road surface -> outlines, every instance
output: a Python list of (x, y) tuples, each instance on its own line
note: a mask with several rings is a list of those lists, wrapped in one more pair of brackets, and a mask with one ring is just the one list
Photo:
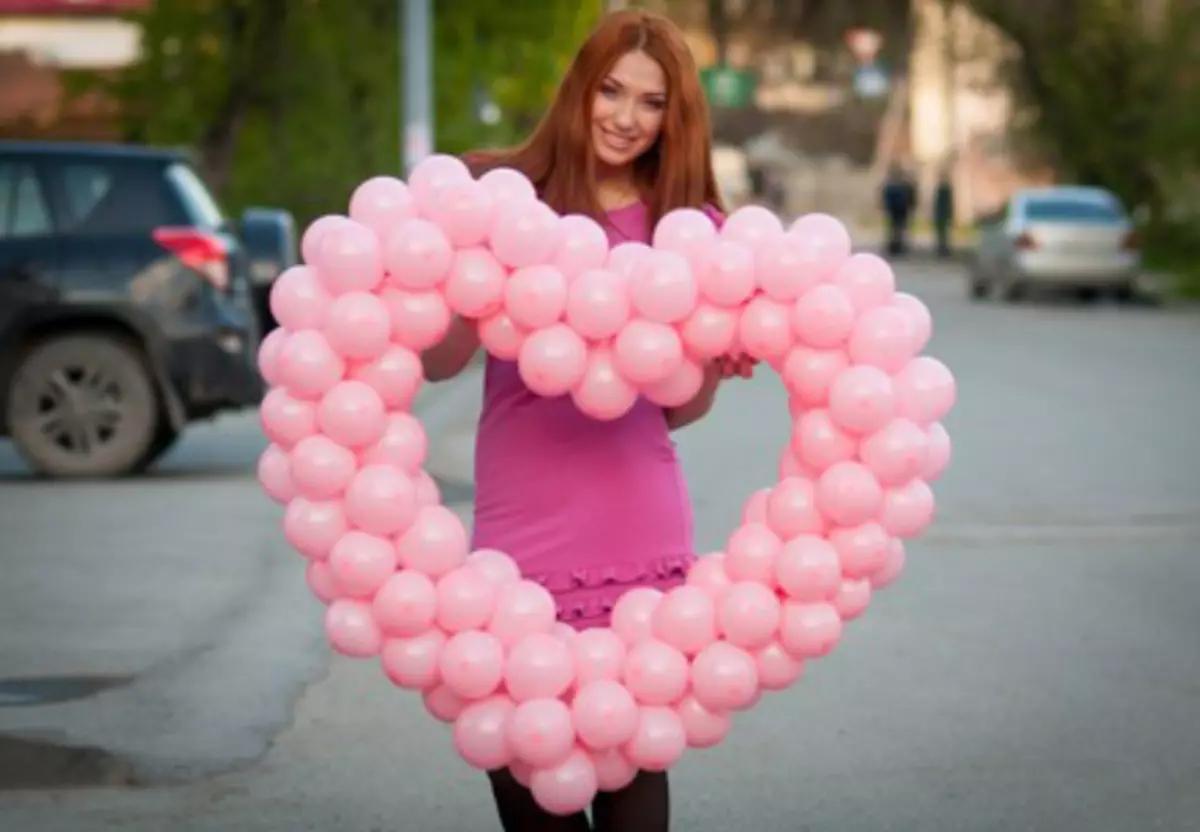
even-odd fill
[[(1033, 306), (971, 305), (950, 266), (900, 266), (902, 285), (928, 301), (936, 318), (932, 353), (946, 360), (960, 380), (960, 401), (948, 424), (956, 443), (954, 467), (938, 485), (940, 515), (934, 530), (912, 548), (904, 579), (877, 598), (832, 657), (811, 665), (802, 684), (741, 716), (730, 739), (714, 751), (690, 754), (673, 776), (677, 828), (692, 832), (826, 830), (1185, 830), (1200, 818), (1200, 557), (1200, 374), (1200, 317), (1184, 312), (1049, 302)], [(230, 764), (240, 768), (204, 780), (139, 789), (33, 790), (0, 792), (0, 828), (50, 830), (429, 830), (493, 829), (486, 786), (451, 751), (446, 729), (432, 725), (414, 698), (391, 690), (374, 664), (330, 659), (320, 642), (318, 608), (303, 595), (299, 565), (277, 536), (278, 510), (258, 498), (249, 470), (260, 442), (250, 421), (234, 419), (192, 436), (156, 478), (111, 487), (39, 485), (11, 477), (0, 485), (5, 577), (0, 584), (0, 661), (7, 674), (149, 674), (88, 700), (43, 707), (0, 707), (0, 727), (106, 743), (129, 754), (145, 777), (183, 776)], [(703, 548), (719, 547), (747, 493), (768, 481), (788, 423), (778, 381), (766, 375), (728, 388), (709, 419), (678, 435)], [(470, 463), (461, 431), (453, 430), (440, 452), (447, 474)], [(469, 422), (469, 406), (454, 404), (451, 424)], [(143, 699), (119, 700), (140, 684)], [(285, 723), (266, 755), (250, 764)]]

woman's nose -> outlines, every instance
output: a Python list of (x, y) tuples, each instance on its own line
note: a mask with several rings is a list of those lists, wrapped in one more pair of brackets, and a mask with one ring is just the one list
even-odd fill
[(617, 126), (623, 129), (631, 129), (635, 122), (632, 102), (622, 102), (617, 108), (614, 114), (614, 121)]

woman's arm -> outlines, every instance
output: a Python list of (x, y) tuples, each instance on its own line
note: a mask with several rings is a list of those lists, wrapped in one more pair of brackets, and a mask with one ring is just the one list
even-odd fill
[(684, 427), (697, 421), (709, 412), (715, 400), (716, 393), (722, 377), (720, 366), (716, 363), (711, 363), (705, 367), (705, 375), (701, 388), (693, 399), (678, 407), (665, 409), (665, 413), (668, 429), (672, 431)]
[(452, 321), (445, 337), (441, 342), (423, 352), (421, 358), (425, 378), (432, 383), (450, 379), (459, 374), (467, 365), (480, 346), (480, 341), (475, 323), (456, 316)]

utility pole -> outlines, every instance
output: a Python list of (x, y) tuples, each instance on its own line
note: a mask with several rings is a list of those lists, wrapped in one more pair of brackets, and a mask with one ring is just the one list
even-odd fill
[(420, 161), (433, 152), (434, 141), (432, 55), (432, 0), (398, 0), (402, 5), (402, 29), (400, 36), (403, 103), (401, 131), (402, 139), (402, 168), (407, 175)]

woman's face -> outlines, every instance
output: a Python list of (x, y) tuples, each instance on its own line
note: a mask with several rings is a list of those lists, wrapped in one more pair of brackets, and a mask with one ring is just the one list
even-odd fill
[(634, 51), (621, 56), (601, 83), (594, 100), (591, 115), (593, 149), (600, 163), (611, 168), (623, 167), (631, 163), (652, 146), (659, 136), (665, 112), (667, 99), (666, 79), (662, 67), (644, 52)]

